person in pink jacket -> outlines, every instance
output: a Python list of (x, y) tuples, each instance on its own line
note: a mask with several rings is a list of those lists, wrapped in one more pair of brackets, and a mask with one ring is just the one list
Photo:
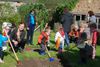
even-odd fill
[(98, 35), (97, 37), (98, 34), (96, 24), (92, 24), (91, 27), (92, 31), (91, 32), (91, 38), (93, 50), (92, 57), (92, 59), (95, 59), (96, 53), (96, 47), (97, 39)]

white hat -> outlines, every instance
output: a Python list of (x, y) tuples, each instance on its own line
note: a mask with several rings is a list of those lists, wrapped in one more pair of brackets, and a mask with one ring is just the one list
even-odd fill
[(8, 22), (3, 22), (2, 27), (3, 28), (7, 27), (11, 28), (12, 26), (12, 24)]

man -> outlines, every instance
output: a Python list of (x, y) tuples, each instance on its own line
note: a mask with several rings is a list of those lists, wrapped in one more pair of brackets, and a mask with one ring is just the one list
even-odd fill
[(62, 25), (64, 29), (65, 35), (65, 41), (68, 47), (69, 47), (69, 40), (68, 33), (69, 33), (71, 29), (71, 25), (73, 24), (73, 15), (69, 12), (67, 8), (64, 8), (64, 10), (63, 14), (61, 18)]
[(33, 37), (35, 26), (36, 22), (35, 21), (35, 14), (34, 10), (31, 10), (29, 14), (27, 25), (27, 43), (30, 45), (34, 44), (33, 43)]

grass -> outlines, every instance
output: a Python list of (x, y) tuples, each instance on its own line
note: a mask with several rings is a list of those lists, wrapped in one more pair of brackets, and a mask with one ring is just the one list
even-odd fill
[[(69, 49), (71, 50), (66, 50), (63, 54), (64, 58), (66, 59), (67, 58), (70, 63), (71, 63), (72, 67), (99, 67), (100, 63), (99, 65), (100, 61), (100, 46), (97, 46), (96, 51), (97, 51), (96, 54), (96, 60), (95, 61), (91, 61), (89, 60), (88, 64), (82, 65), (80, 65), (77, 63), (79, 58), (78, 51), (78, 49), (76, 47), (72, 48)], [(24, 51), (23, 53), (19, 53), (19, 51), (17, 54), (20, 60), (23, 61), (25, 59), (33, 59), (31, 58), (36, 59), (34, 58), (45, 59), (49, 57), (46, 55), (42, 56), (37, 53), (39, 52), (33, 52), (32, 50), (30, 51)], [(4, 59), (5, 63), (4, 64), (0, 64), (0, 67), (16, 67), (16, 61), (14, 57), (14, 54), (9, 52), (8, 50), (3, 53), (5, 54)], [(35, 44), (37, 44), (37, 40), (38, 36), (40, 33), (39, 32), (35, 32), (34, 37), (34, 47), (33, 45), (31, 46), (25, 46), (27, 47), (31, 47), (32, 49), (37, 48), (38, 48), (40, 47)], [(50, 42), (51, 48), (54, 48), (54, 33), (52, 32), (50, 41), (52, 42)], [(57, 52), (55, 51), (49, 52), (52, 54), (50, 55), (56, 58), (57, 58)], [(71, 47), (75, 46), (73, 45), (75, 44), (71, 44)], [(65, 61), (64, 63), (66, 63)], [(62, 64), (63, 66), (63, 63)]]

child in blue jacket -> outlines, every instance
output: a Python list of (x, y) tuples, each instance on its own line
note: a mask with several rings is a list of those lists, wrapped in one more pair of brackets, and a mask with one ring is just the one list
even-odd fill
[(9, 39), (5, 36), (3, 36), (0, 32), (0, 63), (4, 63), (3, 58), (3, 49), (2, 51), (3, 42), (7, 41)]

